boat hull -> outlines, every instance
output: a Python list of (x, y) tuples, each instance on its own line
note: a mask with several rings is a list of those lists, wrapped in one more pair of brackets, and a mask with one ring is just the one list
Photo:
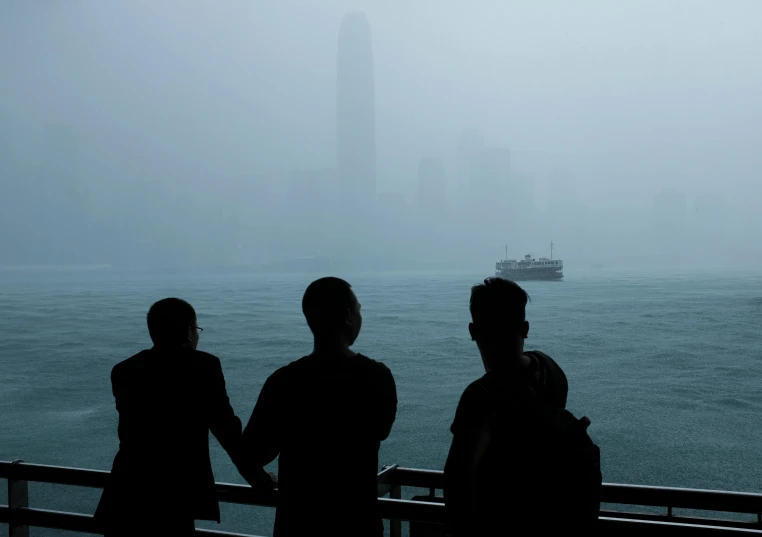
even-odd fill
[(499, 270), (495, 273), (497, 277), (514, 281), (527, 281), (531, 280), (550, 281), (557, 281), (563, 279), (563, 271), (554, 268), (542, 269), (532, 268), (534, 269), (507, 269)]

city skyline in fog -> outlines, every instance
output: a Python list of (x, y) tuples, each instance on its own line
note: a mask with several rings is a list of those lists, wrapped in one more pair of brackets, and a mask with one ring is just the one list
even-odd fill
[[(0, 161), (3, 189), (3, 229), (0, 264), (259, 264), (301, 256), (324, 255), (337, 259), (365, 258), (370, 267), (479, 266), (489, 273), (508, 245), (510, 257), (547, 255), (551, 239), (569, 267), (730, 264), (740, 257), (759, 267), (760, 218), (758, 208), (762, 154), (755, 131), (762, 120), (762, 69), (742, 54), (762, 42), (746, 18), (715, 3), (666, 8), (647, 2), (597, 11), (602, 25), (583, 28), (581, 13), (548, 1), (553, 10), (498, 5), (456, 16), (459, 10), (448, 4), (424, 26), (416, 26), (428, 12), (413, 7), (406, 22), (394, 27), (394, 9), (367, 2), (327, 2), (325, 7), (301, 6), (296, 18), (274, 3), (256, 10), (240, 2), (215, 11), (203, 3), (167, 19), (170, 9), (145, 3), (108, 8), (84, 0), (71, 6), (7, 4), (2, 59), (16, 76), (0, 95)], [(550, 36), (563, 17), (568, 21), (567, 34)], [(520, 21), (533, 24), (537, 35), (517, 30)], [(333, 30), (333, 62), (328, 61), (328, 31)], [(599, 70), (585, 71), (583, 59), (598, 62)], [(625, 15), (651, 23), (629, 27)], [(118, 15), (126, 22), (120, 31), (108, 17)], [(139, 31), (141, 42), (129, 42), (130, 31)]]

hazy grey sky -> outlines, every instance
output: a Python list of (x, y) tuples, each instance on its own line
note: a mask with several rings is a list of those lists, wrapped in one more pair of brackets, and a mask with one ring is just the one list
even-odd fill
[(0, 6), (0, 113), (29, 133), (51, 122), (75, 126), (89, 167), (103, 171), (147, 161), (167, 179), (204, 190), (217, 177), (256, 173), (285, 178), (293, 169), (335, 166), (335, 93), (337, 32), (347, 11), (364, 10), (372, 27), (376, 88), (378, 192), (402, 191), (412, 202), (419, 160), (426, 156), (441, 157), (454, 183), (456, 138), (465, 126), (482, 131), (487, 144), (510, 147), (514, 168), (534, 178), (540, 206), (552, 177), (567, 176), (584, 203), (597, 208), (650, 203), (658, 189), (671, 185), (692, 196), (722, 196), (730, 206), (750, 212), (762, 194), (762, 24), (762, 2), (755, 0), (670, 0), (488, 1), (263, 1), (95, 0), (47, 1), (5, 0)]

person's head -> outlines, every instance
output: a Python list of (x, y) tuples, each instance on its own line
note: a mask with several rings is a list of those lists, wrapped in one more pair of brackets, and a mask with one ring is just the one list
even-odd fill
[(487, 370), (519, 359), (523, 352), (523, 341), (528, 336), (529, 326), (525, 316), (525, 308), (529, 298), (528, 294), (514, 282), (500, 278), (494, 277), (485, 279), (484, 283), (473, 286), (471, 291), (470, 308), (472, 319), (469, 329), (472, 339), (476, 341)]
[(308, 325), (317, 341), (333, 344), (345, 344), (350, 347), (355, 341), (359, 334), (362, 322), (359, 303), (349, 283), (336, 277), (325, 277), (312, 282), (305, 291), (302, 302), (302, 309)]
[(196, 349), (199, 339), (199, 329), (196, 323), (196, 314), (194, 308), (187, 302), (178, 298), (165, 298), (154, 303), (149, 310), (147, 316), (149, 334), (155, 346), (183, 346)]

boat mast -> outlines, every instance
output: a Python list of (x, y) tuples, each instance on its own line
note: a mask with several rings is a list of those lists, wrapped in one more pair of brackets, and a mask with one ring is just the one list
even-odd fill
[(507, 244), (506, 242), (505, 249), (505, 258), (503, 259), (507, 260), (508, 258), (508, 251)]
[(550, 259), (553, 260), (553, 243), (551, 240), (550, 253)]

